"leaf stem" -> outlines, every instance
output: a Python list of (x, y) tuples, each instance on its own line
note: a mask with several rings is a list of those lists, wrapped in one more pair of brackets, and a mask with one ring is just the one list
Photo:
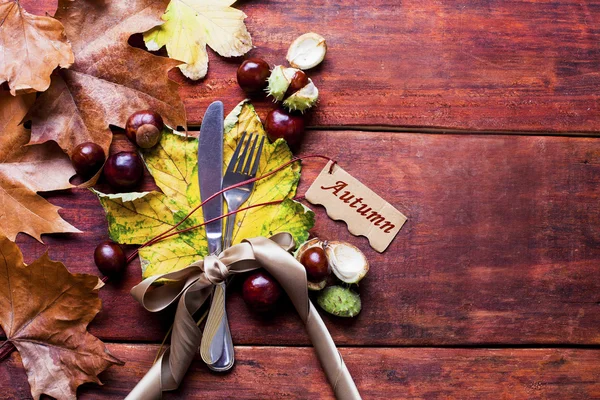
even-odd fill
[(12, 342), (8, 340), (7, 340), (1, 345), (0, 346), (0, 361), (1, 361), (8, 357), (16, 348)]

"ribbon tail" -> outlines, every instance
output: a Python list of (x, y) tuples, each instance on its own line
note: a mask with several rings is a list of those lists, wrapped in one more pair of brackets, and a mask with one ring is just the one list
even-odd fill
[(163, 359), (163, 355), (159, 359), (151, 368), (142, 379), (127, 396), (124, 400), (156, 400), (161, 399), (162, 395), (161, 382), (161, 374)]
[(148, 400), (161, 399), (163, 391), (174, 390), (178, 388), (192, 361), (201, 342), (202, 334), (192, 315), (200, 308), (212, 291), (213, 286), (201, 279), (185, 289), (178, 302), (171, 340), (171, 345), (136, 386), (132, 392), (127, 396), (127, 400)]
[[(202, 333), (193, 318), (193, 314), (199, 309), (211, 293), (213, 285), (223, 280), (227, 273), (239, 273), (256, 269), (261, 265), (270, 272), (285, 290), (305, 325), (318, 357), (337, 398), (341, 400), (362, 400), (353, 380), (324, 323), (308, 297), (306, 272), (303, 266), (287, 251), (293, 247), (293, 238), (288, 232), (272, 236), (272, 240), (262, 237), (254, 238), (225, 250), (217, 259), (207, 258), (183, 270), (147, 279), (133, 289), (131, 294), (149, 311), (160, 311), (178, 299), (170, 347), (127, 397), (128, 400), (146, 400), (160, 399), (163, 391), (177, 389), (194, 358), (202, 339)], [(175, 279), (175, 284), (151, 289), (152, 283), (160, 278)]]
[(331, 336), (320, 316), (311, 302), (309, 300), (309, 315), (305, 326), (315, 350), (318, 358), (328, 379), (337, 399), (350, 400), (360, 400), (361, 396), (341, 355), (337, 349)]
[(308, 298), (307, 281), (305, 269), (298, 261), (275, 242), (268, 239), (260, 237), (248, 240), (252, 245), (256, 258), (275, 278), (282, 286), (287, 293), (304, 323), (315, 350), (327, 377), (333, 389), (337, 399), (344, 400), (360, 400), (361, 396), (330, 334), (318, 313)]

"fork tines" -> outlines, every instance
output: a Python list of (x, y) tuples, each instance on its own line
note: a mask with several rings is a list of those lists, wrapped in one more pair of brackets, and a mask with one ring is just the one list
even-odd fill
[[(233, 172), (250, 176), (255, 176), (259, 166), (260, 161), (260, 157), (266, 136), (259, 137), (261, 136), (257, 134), (252, 134), (248, 135), (244, 131), (237, 145), (231, 160), (227, 168), (227, 172)], [(260, 137), (260, 142), (258, 146), (258, 150), (255, 152)]]

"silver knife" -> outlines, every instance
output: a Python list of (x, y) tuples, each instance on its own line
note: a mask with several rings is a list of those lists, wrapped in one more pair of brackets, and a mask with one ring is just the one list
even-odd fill
[[(223, 163), (223, 130), (224, 118), (223, 103), (218, 100), (210, 104), (204, 116), (201, 127), (198, 148), (198, 175), (201, 200), (206, 199), (221, 190)], [(233, 363), (233, 346), (227, 318), (225, 311), (225, 282), (216, 286), (213, 295), (212, 302), (201, 343), (201, 356), (210, 369), (220, 371), (229, 369)], [(210, 254), (220, 254), (222, 247), (222, 221), (219, 220), (205, 225), (208, 244), (208, 250)], [(223, 199), (220, 195), (203, 205), (203, 216), (205, 221), (221, 216), (223, 207)]]

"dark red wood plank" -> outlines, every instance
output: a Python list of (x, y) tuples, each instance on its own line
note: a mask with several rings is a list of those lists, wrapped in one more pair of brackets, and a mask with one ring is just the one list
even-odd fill
[[(600, 281), (596, 278), (600, 272), (600, 205), (597, 200), (600, 189), (600, 142), (595, 139), (515, 136), (431, 135), (337, 131), (309, 131), (302, 153), (324, 153), (338, 160), (340, 165), (400, 209), (410, 219), (384, 255), (370, 249), (365, 239), (351, 236), (343, 223), (329, 220), (321, 207), (315, 207), (317, 223), (313, 233), (324, 238), (350, 241), (364, 250), (372, 268), (360, 287), (364, 310), (356, 319), (344, 320), (323, 315), (337, 343), (349, 345), (524, 344), (599, 344), (600, 308)], [(160, 341), (170, 325), (170, 314), (153, 315), (142, 310), (127, 292), (141, 278), (137, 260), (129, 269), (123, 281), (110, 283), (100, 293), (105, 308), (91, 326), (91, 332), (106, 340)], [(107, 237), (104, 215), (94, 195), (85, 189), (45, 196), (53, 203), (65, 207), (61, 215), (86, 233), (78, 235), (45, 235), (51, 257), (65, 262), (72, 271), (97, 273), (92, 258), (94, 246)], [(228, 306), (233, 337), (236, 344), (309, 344), (307, 335), (289, 303), (272, 315), (261, 317), (251, 314), (240, 297), (239, 278), (230, 291)], [(43, 253), (47, 248), (21, 234), (18, 239), (29, 262)], [(319, 162), (306, 161), (300, 194), (323, 167)], [(119, 134), (113, 151), (129, 146)], [(153, 188), (149, 179), (141, 189)]]
[[(328, 38), (329, 50), (325, 63), (310, 74), (321, 91), (321, 100), (311, 119), (312, 125), (376, 125), (497, 131), (574, 132), (599, 133), (600, 101), (598, 90), (600, 81), (600, 2), (567, 0), (544, 2), (533, 0), (485, 1), (481, 0), (457, 1), (412, 0), (399, 2), (395, 0), (349, 1), (334, 4), (323, 0), (292, 1), (282, 0), (256, 0), (241, 3), (237, 6), (248, 15), (247, 23), (256, 47), (250, 55), (263, 57), (273, 64), (283, 64), (288, 46), (295, 37), (308, 31), (318, 32)], [(229, 109), (244, 97), (236, 82), (235, 72), (240, 60), (223, 59), (211, 52), (208, 78), (198, 82), (187, 81), (177, 70), (171, 76), (183, 85), (180, 91), (192, 123), (199, 123), (208, 103), (221, 98)], [(53, 9), (52, 0), (37, 1), (23, 0), (35, 13)], [(262, 114), (272, 107), (269, 100), (258, 104)]]
[[(600, 374), (597, 368), (600, 350), (512, 349), (492, 350), (400, 348), (341, 348), (341, 352), (364, 399), (398, 398), (455, 399), (600, 399)], [(227, 374), (210, 373), (198, 357), (193, 363), (179, 390), (165, 395), (165, 399), (193, 398), (198, 399), (271, 399), (278, 398), (333, 399), (333, 395), (311, 348), (250, 347), (236, 347), (236, 364), (232, 372)], [(124, 398), (151, 366), (158, 347), (153, 345), (122, 345), (114, 344), (109, 347), (113, 353), (127, 362), (124, 367), (113, 367), (99, 375), (105, 386), (85, 385), (78, 391), (81, 399)], [(25, 399), (30, 397), (26, 375), (16, 352), (11, 357), (0, 364), (0, 399)]]

